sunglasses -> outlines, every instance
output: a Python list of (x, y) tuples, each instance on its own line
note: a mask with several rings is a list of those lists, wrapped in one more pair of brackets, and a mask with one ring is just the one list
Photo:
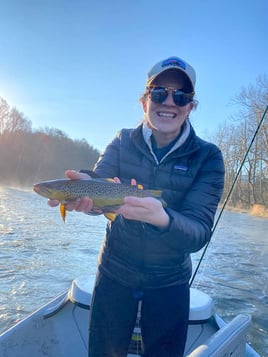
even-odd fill
[(168, 91), (172, 89), (172, 94), (173, 100), (176, 105), (181, 107), (186, 105), (192, 101), (193, 100), (194, 92), (188, 93), (186, 93), (179, 89), (177, 89), (170, 87), (153, 87), (151, 86), (146, 88), (149, 90), (149, 96), (151, 100), (155, 103), (160, 104), (164, 102), (168, 96)]

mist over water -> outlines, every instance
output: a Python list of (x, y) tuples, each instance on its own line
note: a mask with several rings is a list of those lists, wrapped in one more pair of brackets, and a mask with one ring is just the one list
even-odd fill
[[(0, 187), (0, 331), (4, 330), (42, 305), (69, 288), (72, 280), (76, 277), (82, 275), (95, 275), (97, 264), (97, 255), (104, 236), (106, 220), (103, 216), (93, 217), (73, 212), (67, 214), (65, 225), (61, 219), (58, 208), (53, 209), (47, 206), (46, 200), (31, 191)], [(254, 217), (244, 214), (225, 212), (223, 217), (217, 229), (193, 285), (210, 294), (214, 300), (216, 310), (227, 322), (240, 313), (249, 313), (252, 317), (252, 326), (249, 333), (249, 341), (262, 356), (268, 356), (268, 271), (267, 267), (268, 247), (267, 235), (268, 229), (268, 219)], [(193, 256), (194, 267), (196, 266), (200, 252)]]

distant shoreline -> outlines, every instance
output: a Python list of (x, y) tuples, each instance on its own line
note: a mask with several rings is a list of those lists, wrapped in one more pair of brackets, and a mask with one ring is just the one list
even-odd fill
[(242, 208), (238, 207), (234, 207), (230, 206), (226, 207), (226, 211), (227, 210), (234, 212), (247, 214), (255, 217), (266, 218), (268, 218), (268, 210), (264, 205), (256, 204), (249, 209)]

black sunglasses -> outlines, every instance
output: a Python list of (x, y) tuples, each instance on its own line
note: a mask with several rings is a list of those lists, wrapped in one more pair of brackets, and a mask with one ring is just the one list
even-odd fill
[(155, 103), (156, 103), (160, 104), (164, 102), (168, 96), (168, 91), (172, 89), (172, 92), (173, 100), (176, 105), (181, 107), (186, 105), (192, 101), (193, 100), (194, 92), (189, 93), (185, 93), (184, 91), (170, 87), (155, 87), (149, 86), (147, 88), (149, 92), (149, 96), (151, 100)]

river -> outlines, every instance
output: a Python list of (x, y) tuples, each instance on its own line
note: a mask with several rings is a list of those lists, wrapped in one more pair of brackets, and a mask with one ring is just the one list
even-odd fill
[[(28, 314), (68, 288), (75, 277), (87, 274), (95, 275), (97, 254), (103, 238), (106, 219), (102, 216), (93, 217), (73, 212), (68, 214), (65, 225), (61, 219), (57, 208), (53, 209), (47, 206), (45, 200), (31, 191), (0, 187), (0, 331), (3, 331)], [(194, 281), (194, 285), (207, 292), (213, 297), (217, 312), (227, 321), (231, 320), (234, 316), (240, 313), (249, 313), (252, 317), (252, 324), (248, 337), (249, 341), (262, 357), (268, 357), (268, 271), (267, 267), (268, 251), (268, 219), (254, 217), (244, 214), (226, 211), (221, 220), (216, 230), (204, 260)], [(194, 268), (196, 266), (200, 253), (193, 255)]]

